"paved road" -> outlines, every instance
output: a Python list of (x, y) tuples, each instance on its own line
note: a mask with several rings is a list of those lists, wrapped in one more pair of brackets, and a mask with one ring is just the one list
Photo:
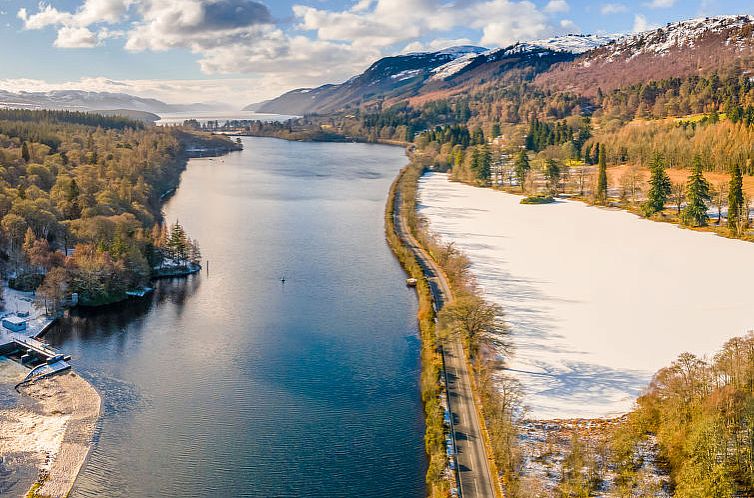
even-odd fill
[[(495, 498), (494, 482), (487, 457), (478, 416), (474, 403), (469, 374), (461, 342), (457, 340), (444, 345), (445, 366), (448, 378), (447, 386), (450, 410), (455, 422), (456, 446), (458, 453), (457, 458), (462, 498)], [(398, 190), (394, 200), (394, 221), (397, 232), (406, 246), (410, 247), (414, 253), (427, 278), (438, 311), (446, 304), (452, 301), (453, 297), (449, 283), (432, 258), (428, 255), (411, 234), (406, 221), (400, 214), (400, 192)]]

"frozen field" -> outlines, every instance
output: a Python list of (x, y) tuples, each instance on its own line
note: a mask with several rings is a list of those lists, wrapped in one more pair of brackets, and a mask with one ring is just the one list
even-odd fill
[(754, 329), (754, 244), (681, 229), (669, 224), (646, 221), (626, 212), (596, 208), (577, 202), (564, 201), (548, 205), (520, 205), (521, 197), (447, 181), (445, 174), (427, 174), (420, 183), (420, 212), (429, 220), (431, 229), (447, 242), (453, 241), (472, 260), (472, 269), (486, 297), (503, 305), (512, 333), (514, 356), (508, 365), (526, 389), (530, 417), (536, 419), (614, 416), (628, 411), (655, 371), (667, 365), (685, 350), (702, 356), (717, 351), (727, 339)]

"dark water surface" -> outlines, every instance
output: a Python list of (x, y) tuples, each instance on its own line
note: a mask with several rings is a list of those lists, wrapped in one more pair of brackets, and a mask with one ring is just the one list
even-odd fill
[(418, 497), (423, 495), (424, 452), (422, 410), (418, 392), (419, 348), (415, 322), (415, 299), (383, 239), (383, 210), (389, 183), (406, 160), (401, 149), (378, 145), (293, 143), (270, 139), (244, 138), (245, 150), (221, 158), (191, 160), (176, 194), (165, 207), (168, 221), (178, 219), (200, 243), (210, 271), (185, 280), (162, 280), (151, 298), (119, 307), (71, 316), (45, 337), (74, 357), (74, 368), (92, 381), (104, 397), (105, 409), (98, 443), (72, 497), (182, 497), (383, 496)]

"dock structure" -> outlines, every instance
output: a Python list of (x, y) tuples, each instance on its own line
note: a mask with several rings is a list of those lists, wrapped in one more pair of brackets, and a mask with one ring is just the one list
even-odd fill
[(28, 375), (17, 386), (70, 369), (70, 356), (63, 354), (48, 344), (39, 339), (53, 323), (55, 319), (45, 316), (39, 316), (28, 320), (26, 326), (16, 331), (12, 330), (0, 324), (0, 354), (19, 354), (21, 363), (33, 365)]

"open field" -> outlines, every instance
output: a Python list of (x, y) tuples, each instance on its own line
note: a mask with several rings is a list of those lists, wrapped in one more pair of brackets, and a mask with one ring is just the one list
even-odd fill
[(431, 230), (466, 253), (472, 261), (472, 269), (485, 296), (503, 306), (512, 332), (514, 355), (508, 366), (525, 387), (531, 419), (610, 417), (627, 412), (655, 372), (685, 351), (703, 355), (717, 350), (726, 340), (754, 328), (746, 282), (754, 281), (754, 244), (681, 229), (672, 225), (644, 220), (624, 211), (595, 208), (572, 200), (546, 205), (521, 205), (519, 196), (448, 182), (445, 174), (428, 174), (420, 183), (420, 212), (429, 220)]

